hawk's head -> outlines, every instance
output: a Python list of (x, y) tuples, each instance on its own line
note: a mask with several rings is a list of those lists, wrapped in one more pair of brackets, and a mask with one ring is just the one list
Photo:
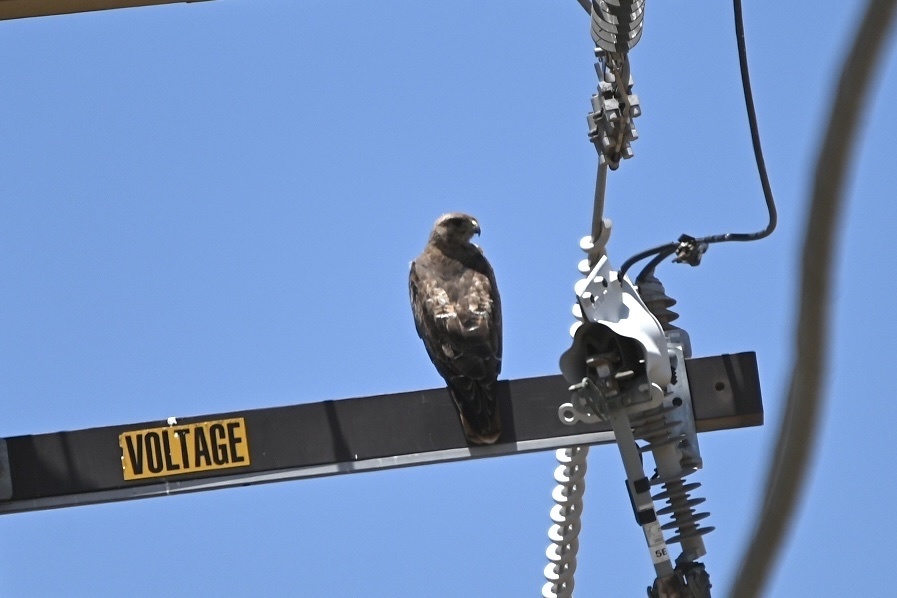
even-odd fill
[(473, 236), (481, 233), (480, 227), (476, 219), (469, 215), (462, 213), (449, 213), (442, 215), (435, 223), (431, 236), (431, 240), (450, 245), (457, 245), (468, 244)]

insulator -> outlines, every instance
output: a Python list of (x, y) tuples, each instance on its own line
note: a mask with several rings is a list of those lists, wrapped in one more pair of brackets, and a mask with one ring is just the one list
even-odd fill
[(587, 466), (586, 458), (589, 450), (589, 446), (578, 446), (556, 451), (556, 457), (560, 464), (555, 470), (554, 477), (558, 484), (552, 492), (552, 497), (556, 504), (551, 510), (550, 514), (553, 524), (550, 528), (548, 534), (551, 544), (545, 552), (549, 562), (543, 570), (547, 583), (542, 586), (542, 598), (568, 598), (572, 597), (579, 544), (578, 538), (581, 527), (581, 518)]
[[(680, 510), (689, 509), (705, 502), (706, 499), (702, 498), (697, 498), (693, 499), (689, 498), (689, 499), (681, 501), (680, 508)], [(657, 510), (656, 513), (660, 515), (668, 515), (674, 512), (676, 509), (671, 505)], [(666, 524), (663, 529), (669, 529), (677, 526), (675, 525)]]
[(664, 446), (678, 444), (686, 435), (682, 435), (680, 436), (671, 436), (659, 439), (648, 444), (648, 445), (639, 447), (640, 452), (644, 453), (648, 452), (652, 452)]
[(664, 417), (670, 412), (675, 411), (679, 407), (672, 405), (662, 405), (655, 408), (630, 414), (629, 419), (633, 426), (639, 426), (651, 421)]
[(638, 289), (639, 294), (642, 300), (651, 313), (658, 319), (664, 331), (675, 330), (679, 329), (670, 323), (679, 318), (679, 314), (669, 309), (671, 307), (677, 303), (676, 300), (668, 296), (662, 283), (655, 277), (653, 273), (650, 273), (639, 280)]
[(643, 412), (630, 415), (630, 422), (633, 428), (633, 434), (636, 439), (644, 440), (647, 444), (639, 447), (639, 451), (643, 453), (653, 451), (663, 446), (679, 443), (685, 436), (680, 433), (672, 433), (674, 429), (682, 423), (681, 421), (669, 419), (668, 414), (679, 408), (671, 405), (662, 405), (656, 408)]
[(714, 527), (702, 527), (697, 523), (710, 515), (706, 512), (695, 513), (695, 507), (705, 502), (705, 498), (692, 498), (690, 492), (699, 488), (701, 484), (696, 482), (686, 484), (683, 477), (663, 482), (664, 491), (653, 496), (652, 500), (666, 500), (669, 505), (656, 511), (658, 515), (670, 515), (671, 521), (661, 526), (663, 530), (676, 529), (677, 534), (666, 541), (670, 543), (681, 543), (686, 540), (702, 536), (714, 530)]
[(645, 0), (619, 0), (613, 1), (591, 0), (591, 32), (592, 38), (598, 47), (608, 52), (625, 53), (635, 46), (641, 38), (643, 27)]
[(650, 483), (651, 486), (658, 486), (666, 484), (670, 482), (680, 481), (684, 478), (696, 472), (698, 469), (690, 469), (685, 471), (677, 473), (676, 475), (665, 477), (658, 475), (651, 478)]
[(577, 268), (580, 273), (584, 276), (588, 275), (591, 270), (591, 266), (588, 259), (582, 259), (578, 264)]
[[(706, 499), (690, 497), (690, 493), (700, 487), (700, 482), (685, 483), (685, 477), (693, 473), (698, 469), (681, 468), (675, 473), (668, 471), (666, 476), (657, 476), (650, 481), (652, 486), (661, 485), (664, 490), (652, 496), (653, 501), (666, 500), (668, 505), (656, 511), (658, 515), (669, 515), (671, 520), (660, 527), (664, 530), (676, 529), (676, 534), (666, 543), (680, 543), (703, 535), (712, 531), (713, 527), (701, 527), (697, 522), (707, 517), (710, 513), (697, 513), (694, 508), (703, 503)], [(644, 440), (647, 444), (639, 447), (640, 452), (668, 451), (669, 446), (679, 446), (688, 436), (682, 432), (681, 422), (677, 412), (682, 408), (669, 403), (649, 410), (630, 415), (634, 438)]]
[[(697, 482), (691, 482), (693, 483), (684, 484), (682, 489), (686, 492), (690, 492), (696, 489), (702, 485)], [(652, 499), (656, 501), (659, 500), (665, 500), (669, 498), (670, 494), (668, 491), (664, 491), (652, 496)]]
[(639, 413), (631, 414), (629, 418), (634, 430), (636, 437), (653, 434), (655, 430), (670, 428), (673, 422), (667, 420), (667, 416), (672, 412), (678, 409), (676, 406), (669, 406), (663, 405), (659, 407)]

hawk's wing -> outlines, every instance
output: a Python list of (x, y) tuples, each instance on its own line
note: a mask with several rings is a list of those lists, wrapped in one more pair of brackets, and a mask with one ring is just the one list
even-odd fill
[(501, 434), (501, 424), (497, 398), (498, 391), (497, 378), (501, 368), (502, 350), (501, 305), (492, 269), (479, 249), (469, 245), (452, 258), (430, 244), (411, 266), (409, 288), (416, 327), (431, 360), (447, 384), (452, 398), (459, 412), (464, 433), (470, 441), (479, 444), (493, 444)]
[(502, 328), (500, 299), (492, 269), (480, 252), (470, 265), (443, 258), (428, 256), (426, 252), (412, 264), (409, 279), (409, 289), (416, 328), (434, 365), (450, 385), (454, 383), (464, 386), (463, 380), (493, 386), (501, 369), (502, 347)]

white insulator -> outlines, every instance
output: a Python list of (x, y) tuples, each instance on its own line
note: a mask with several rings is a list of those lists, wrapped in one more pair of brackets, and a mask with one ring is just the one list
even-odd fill
[(574, 291), (577, 296), (580, 296), (583, 292), (588, 286), (591, 280), (584, 278), (577, 281), (574, 285)]
[[(578, 534), (581, 529), (581, 519), (574, 519), (574, 522), (566, 524), (568, 530), (577, 534), (577, 537), (571, 539), (565, 539), (563, 533), (566, 529), (559, 524), (551, 526), (549, 529), (548, 535), (552, 543), (546, 551), (546, 554), (551, 562), (556, 562), (561, 559), (562, 548), (568, 544), (576, 543), (578, 548)], [(559, 509), (552, 508), (552, 521), (556, 520), (554, 516), (562, 517), (566, 522), (563, 511)], [(567, 534), (572, 537), (572, 533)]]
[(554, 477), (558, 484), (552, 492), (552, 497), (556, 504), (551, 510), (550, 514), (553, 524), (549, 529), (548, 534), (551, 544), (546, 550), (546, 556), (549, 561), (543, 572), (547, 582), (542, 589), (542, 598), (571, 598), (574, 586), (574, 576), (579, 545), (578, 538), (581, 527), (581, 520), (587, 465), (588, 445), (556, 450), (556, 457), (560, 464), (555, 470)]
[(584, 252), (589, 253), (593, 250), (594, 246), (594, 242), (591, 236), (586, 236), (581, 238), (580, 243), (580, 247)]
[(591, 271), (592, 267), (588, 259), (582, 259), (578, 264), (577, 268), (580, 273), (585, 276)]
[(545, 567), (544, 574), (547, 579), (557, 579), (557, 581), (551, 581), (543, 585), (542, 592), (543, 598), (571, 598), (573, 594), (575, 565), (571, 566), (565, 565), (560, 568), (554, 564), (550, 564)]

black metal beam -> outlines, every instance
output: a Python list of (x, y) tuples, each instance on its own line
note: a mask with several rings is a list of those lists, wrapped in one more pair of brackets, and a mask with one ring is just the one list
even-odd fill
[(186, 3), (207, 1), (209, 0), (66, 0), (0, 0), (0, 20), (4, 20), (75, 13), (124, 8), (175, 3)]
[[(444, 388), (201, 416), (0, 439), (0, 514), (148, 497), (285, 480), (521, 453), (576, 445), (613, 442), (613, 434), (606, 423), (565, 425), (558, 418), (558, 407), (571, 398), (562, 376), (549, 376), (500, 382), (499, 401), (504, 433), (495, 446), (467, 446), (452, 400)], [(761, 425), (763, 416), (755, 354), (746, 353), (686, 360), (698, 431)]]

